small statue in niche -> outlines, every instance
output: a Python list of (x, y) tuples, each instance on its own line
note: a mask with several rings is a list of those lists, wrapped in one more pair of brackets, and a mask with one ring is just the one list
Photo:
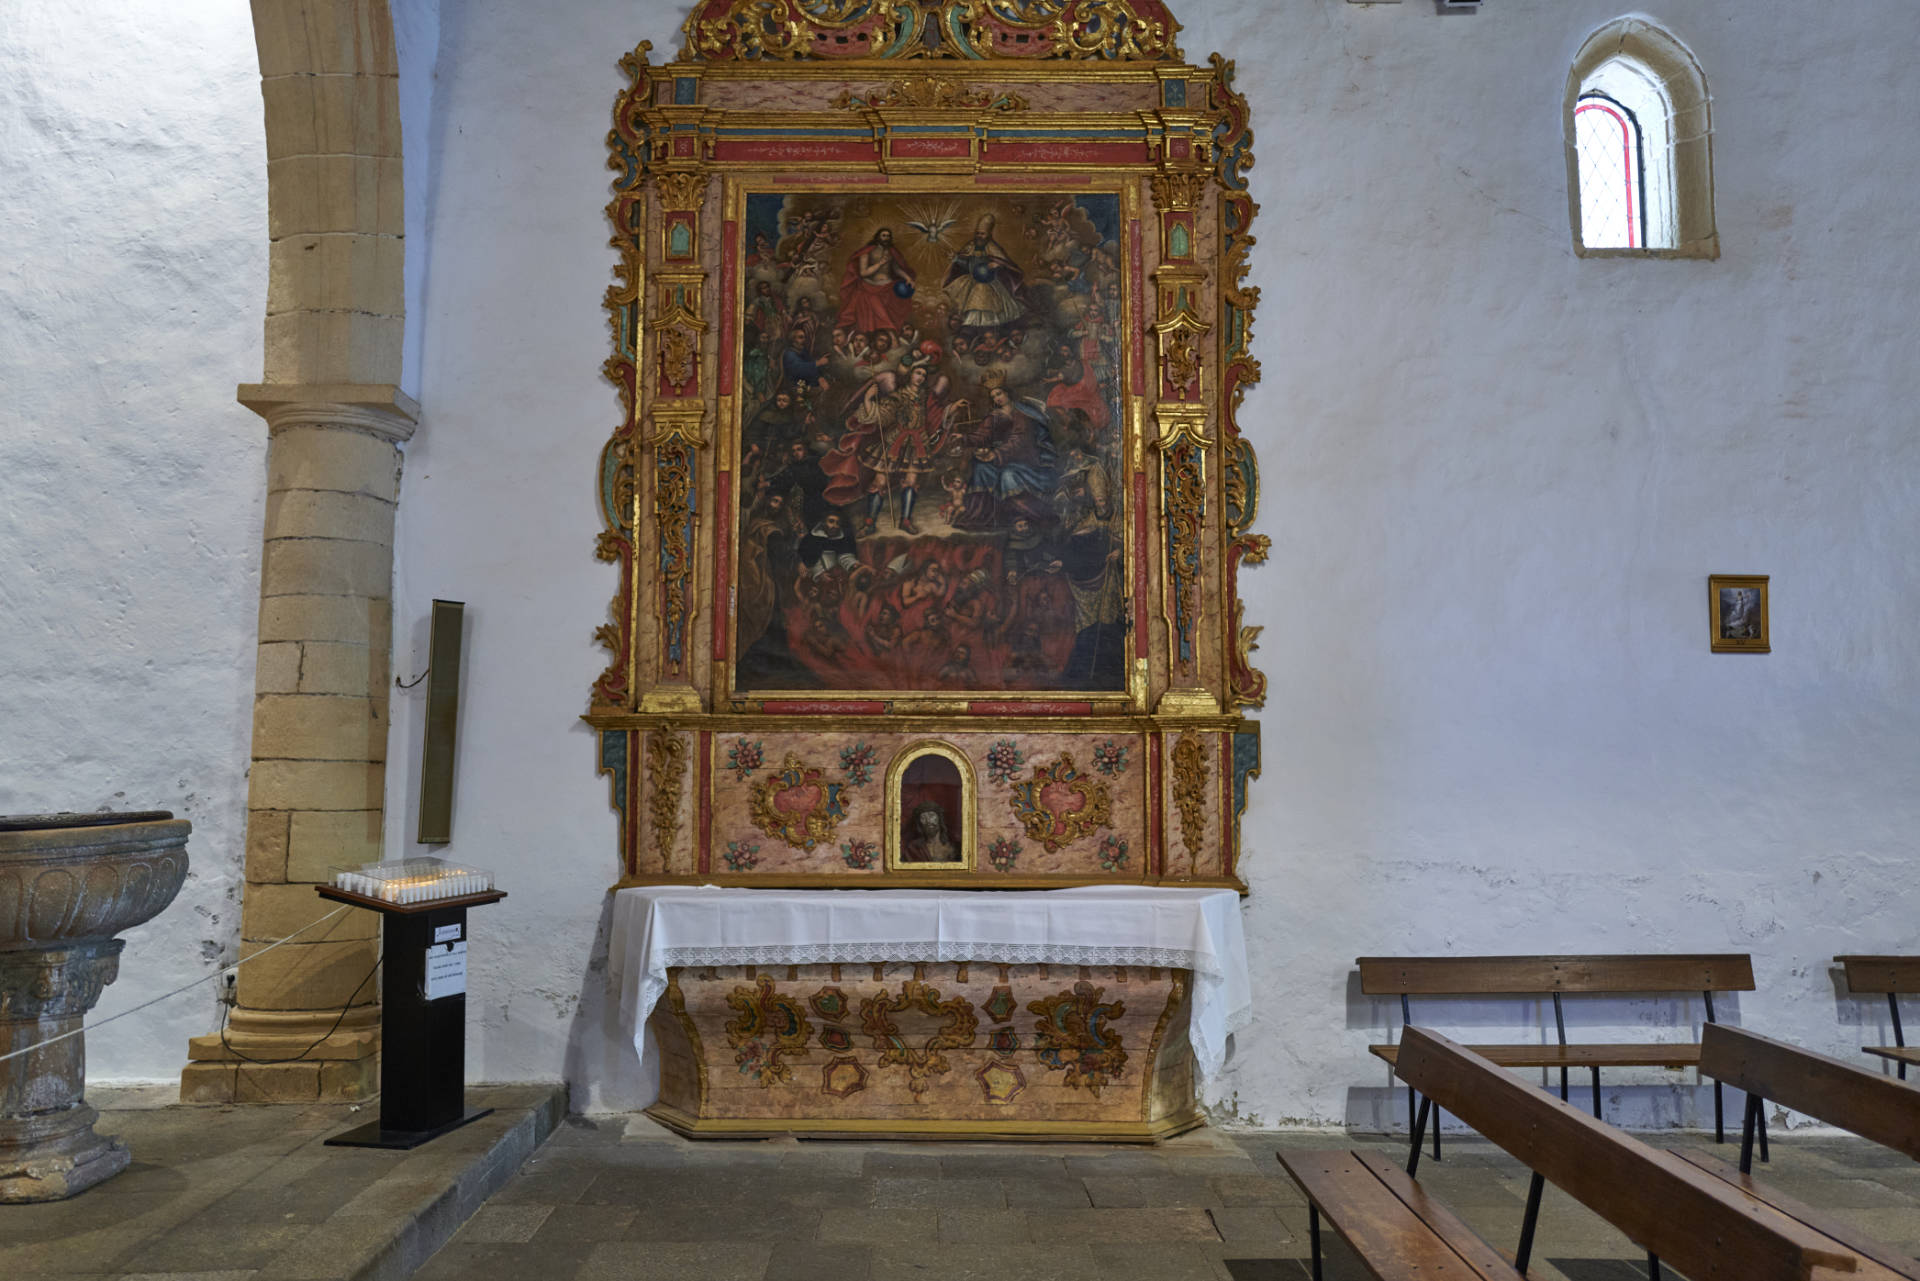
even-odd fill
[(946, 812), (937, 802), (929, 801), (917, 805), (909, 818), (901, 861), (911, 863), (946, 863), (961, 860), (961, 851), (949, 834)]

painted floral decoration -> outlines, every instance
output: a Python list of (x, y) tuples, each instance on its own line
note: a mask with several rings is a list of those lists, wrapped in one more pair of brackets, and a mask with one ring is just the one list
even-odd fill
[(729, 748), (727, 761), (729, 767), (740, 781), (746, 781), (763, 763), (763, 752), (762, 743), (741, 737)]
[(1103, 871), (1113, 872), (1126, 869), (1129, 859), (1129, 846), (1125, 839), (1110, 833), (1101, 843), (1099, 850), (1100, 865)]
[(994, 783), (1010, 783), (1025, 764), (1025, 754), (1012, 739), (1003, 739), (995, 742), (986, 753), (986, 759), (989, 777)]
[(1095, 767), (1100, 773), (1112, 777), (1117, 777), (1125, 772), (1128, 762), (1129, 750), (1126, 745), (1115, 743), (1111, 738), (1093, 749), (1092, 760)]
[(860, 741), (841, 750), (840, 759), (847, 787), (861, 787), (871, 780), (872, 772), (877, 760), (877, 751), (871, 746)]
[(848, 867), (855, 870), (864, 870), (872, 867), (876, 860), (879, 852), (877, 844), (873, 841), (861, 838), (855, 838), (840, 845), (841, 856)]
[(757, 865), (760, 845), (756, 842), (729, 841), (727, 851), (722, 857), (730, 871), (740, 872), (751, 870)]
[(1012, 871), (1021, 851), (1021, 845), (1016, 839), (1000, 838), (992, 842), (987, 851), (989, 862), (997, 870), (1004, 873)]

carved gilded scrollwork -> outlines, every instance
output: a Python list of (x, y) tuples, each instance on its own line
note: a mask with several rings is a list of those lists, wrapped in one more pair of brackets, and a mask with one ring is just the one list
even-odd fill
[(1260, 363), (1250, 355), (1253, 316), (1261, 291), (1245, 283), (1254, 239), (1248, 230), (1259, 208), (1250, 195), (1245, 174), (1254, 164), (1248, 103), (1233, 87), (1234, 63), (1215, 53), (1210, 60), (1216, 75), (1210, 105), (1222, 115), (1216, 130), (1216, 178), (1221, 187), (1221, 228), (1220, 305), (1223, 336), (1222, 421), (1225, 444), (1226, 588), (1230, 622), (1227, 650), (1228, 685), (1226, 709), (1264, 704), (1268, 678), (1250, 663), (1260, 629), (1244, 625), (1237, 578), (1242, 565), (1257, 565), (1265, 561), (1270, 545), (1266, 536), (1250, 533), (1258, 508), (1258, 471), (1254, 451), (1241, 434), (1237, 416), (1247, 390), (1261, 379)]
[(1198, 206), (1212, 178), (1211, 174), (1198, 171), (1167, 171), (1154, 174), (1150, 179), (1155, 205), (1163, 211), (1190, 211)]
[(1208, 783), (1206, 753), (1198, 736), (1189, 730), (1182, 732), (1171, 753), (1173, 795), (1181, 818), (1182, 843), (1196, 869), (1204, 846), (1205, 820), (1204, 800)]
[(912, 107), (942, 109), (978, 109), (1007, 112), (1028, 110), (1028, 100), (1019, 94), (1006, 91), (976, 89), (960, 80), (930, 75), (898, 79), (857, 94), (845, 90), (831, 99), (830, 106), (845, 110), (861, 110), (874, 108)]
[(671, 726), (665, 726), (647, 735), (648, 779), (650, 792), (649, 811), (654, 841), (660, 857), (663, 861), (672, 849), (678, 828), (683, 786), (688, 760), (688, 747), (685, 738)]
[(999, 58), (1097, 60), (1181, 60), (1175, 38), (1180, 26), (1160, 0), (705, 0), (687, 17), (685, 59), (734, 60), (809, 60), (927, 58)]
[(659, 188), (662, 208), (671, 212), (697, 210), (704, 201), (710, 176), (700, 171), (669, 171), (657, 174), (655, 180)]

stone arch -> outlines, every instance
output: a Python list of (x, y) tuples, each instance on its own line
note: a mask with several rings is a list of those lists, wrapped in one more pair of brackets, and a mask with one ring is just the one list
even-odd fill
[(183, 1099), (202, 1102), (365, 1099), (377, 1089), (378, 1013), (371, 979), (379, 948), (373, 914), (354, 910), (320, 925), (313, 885), (331, 878), (330, 867), (381, 858), (391, 632), (392, 544), (402, 445), (412, 434), (418, 407), (400, 391), (404, 336), (404, 229), (398, 60), (389, 0), (252, 0), (267, 144), (270, 261), (263, 382), (240, 386), (239, 399), (268, 422), (267, 486), (240, 950), (243, 962), (297, 930), (300, 937), (242, 966), (230, 1020), (221, 1035), (193, 1038), (182, 1078)]
[[(1718, 258), (1718, 241), (1714, 218), (1710, 99), (1704, 73), (1690, 50), (1668, 31), (1643, 15), (1626, 15), (1604, 25), (1587, 38), (1573, 60), (1567, 80), (1563, 106), (1563, 132), (1567, 162), (1570, 219), (1575, 253), (1583, 257)], [(1633, 63), (1657, 85), (1668, 106), (1667, 125), (1675, 224), (1675, 242), (1673, 247), (1646, 249), (1589, 248), (1584, 245), (1574, 113), (1582, 87), (1601, 66), (1618, 58)]]

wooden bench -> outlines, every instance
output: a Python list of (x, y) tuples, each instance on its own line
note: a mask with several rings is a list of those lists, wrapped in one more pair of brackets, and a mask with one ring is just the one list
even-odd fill
[(1906, 1080), (1909, 1065), (1920, 1064), (1920, 1047), (1906, 1047), (1898, 999), (1901, 994), (1920, 994), (1920, 957), (1896, 956), (1843, 955), (1833, 958), (1843, 965), (1849, 990), (1856, 994), (1886, 994), (1896, 1045), (1863, 1047), (1864, 1052), (1891, 1060), (1898, 1064), (1898, 1077)]
[[(1378, 1281), (1510, 1281), (1527, 1273), (1544, 1185), (1549, 1181), (1605, 1219), (1648, 1253), (1650, 1275), (1659, 1279), (1662, 1261), (1697, 1281), (1824, 1281), (1850, 1274), (1864, 1281), (1895, 1281), (1901, 1274), (1671, 1153), (1654, 1149), (1511, 1076), (1503, 1067), (1432, 1032), (1408, 1026), (1399, 1044), (1397, 1072), (1423, 1095), (1405, 1171), (1376, 1153), (1282, 1151), (1280, 1161), (1308, 1197), (1313, 1277), (1322, 1278), (1320, 1222), (1323, 1216)], [(1533, 1171), (1517, 1249), (1511, 1259), (1479, 1237), (1416, 1182), (1424, 1126), (1437, 1106), (1454, 1113)]]
[(1747, 1092), (1748, 1101), (1738, 1168), (1703, 1153), (1675, 1150), (1677, 1155), (1901, 1276), (1920, 1281), (1920, 1262), (1878, 1242), (1837, 1220), (1751, 1179), (1755, 1132), (1764, 1135), (1763, 1108), (1767, 1099), (1920, 1160), (1920, 1089), (1845, 1062), (1738, 1028), (1714, 1026), (1704, 1030), (1701, 1071)]
[[(1634, 1067), (1697, 1068), (1700, 1050), (1698, 1042), (1606, 1043), (1569, 1043), (1562, 997), (1566, 994), (1638, 995), (1700, 992), (1704, 998), (1706, 1024), (1716, 1022), (1714, 993), (1755, 990), (1750, 955), (1744, 954), (1605, 955), (1428, 957), (1357, 957), (1363, 994), (1400, 997), (1404, 1022), (1412, 1023), (1411, 996), (1552, 996), (1558, 1044), (1487, 1044), (1468, 1047), (1494, 1063), (1511, 1068), (1558, 1068), (1561, 1099), (1568, 1098), (1568, 1069), (1585, 1068), (1591, 1073), (1592, 1113), (1601, 1118), (1601, 1069)], [(1724, 1141), (1724, 1101), (1719, 1084), (1715, 1086), (1716, 1141)], [(1399, 1047), (1389, 1044), (1369, 1046), (1370, 1052), (1394, 1067)], [(1435, 1155), (1440, 1151), (1440, 1128), (1436, 1117), (1433, 1134)], [(1414, 1089), (1409, 1083), (1409, 1110), (1414, 1108)]]

